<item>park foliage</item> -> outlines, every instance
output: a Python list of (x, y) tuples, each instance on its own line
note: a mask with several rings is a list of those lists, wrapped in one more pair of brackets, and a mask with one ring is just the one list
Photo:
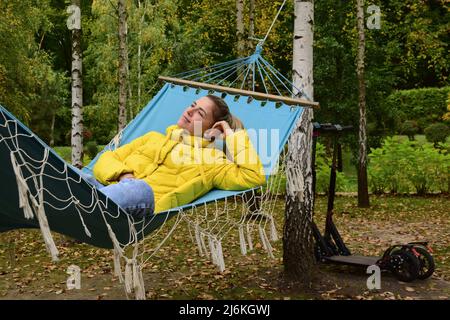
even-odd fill
[[(449, 123), (449, 77), (450, 62), (448, 58), (449, 28), (449, 12), (445, 1), (388, 0), (375, 0), (365, 3), (377, 5), (381, 8), (381, 29), (366, 29), (366, 66), (369, 149), (371, 153), (371, 178), (378, 177), (382, 173), (376, 173), (375, 164), (386, 160), (374, 158), (387, 155), (383, 152), (393, 140), (385, 139), (388, 135), (405, 134), (413, 140), (416, 134), (425, 134), (437, 146), (445, 137)], [(0, 1), (2, 16), (0, 23), (0, 103), (13, 113), (50, 145), (69, 145), (71, 124), (70, 79), (71, 57), (71, 35), (66, 25), (69, 14), (65, 12), (71, 1), (36, 0)], [(237, 58), (235, 0), (134, 0), (127, 3), (128, 27), (129, 84), (127, 112), (129, 121), (142, 109), (161, 86), (157, 79), (158, 75), (173, 75), (180, 72)], [(320, 102), (321, 108), (314, 113), (315, 121), (338, 123), (358, 127), (358, 94), (355, 64), (357, 40), (355, 1), (315, 0), (314, 49), (314, 84), (315, 100)], [(117, 132), (118, 80), (118, 57), (117, 16), (115, 2), (107, 0), (81, 0), (83, 67), (84, 133), (85, 149), (91, 159), (97, 145), (105, 145)], [(263, 56), (287, 77), (291, 77), (292, 60), (293, 2), (288, 0), (265, 44)], [(282, 1), (257, 0), (255, 11), (255, 37), (264, 37)], [(437, 190), (441, 188), (427, 182), (423, 188), (410, 181), (403, 187), (387, 184), (379, 187), (379, 182), (372, 182), (373, 190), (399, 191), (403, 189)], [(353, 159), (357, 158), (357, 130), (343, 138), (344, 145), (351, 150)], [(326, 165), (319, 164), (318, 184), (322, 190), (326, 189)], [(410, 148), (431, 156), (432, 151), (442, 156), (440, 149), (433, 150), (427, 147), (414, 148), (403, 142), (397, 148)], [(246, 54), (252, 54), (257, 41), (247, 40)], [(245, 6), (244, 17), (247, 33), (249, 28), (249, 7)], [(346, 185), (345, 181), (337, 185)]]

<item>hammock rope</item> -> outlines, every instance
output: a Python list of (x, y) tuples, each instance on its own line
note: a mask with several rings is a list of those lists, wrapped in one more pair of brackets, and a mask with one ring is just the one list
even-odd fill
[[(113, 247), (114, 274), (123, 284), (127, 295), (133, 293), (136, 299), (145, 299), (145, 290), (142, 273), (142, 268), (146, 266), (181, 224), (185, 223), (194, 233), (191, 238), (198, 251), (200, 256), (207, 256), (219, 271), (224, 271), (226, 266), (224, 256), (224, 240), (234, 231), (238, 235), (240, 251), (244, 255), (254, 248), (254, 240), (256, 235), (269, 257), (274, 257), (273, 248), (270, 242), (278, 238), (275, 224), (274, 213), (276, 197), (281, 186), (281, 175), (271, 176), (265, 187), (256, 188), (246, 193), (239, 193), (224, 200), (214, 200), (212, 204), (193, 205), (190, 210), (176, 209), (171, 225), (166, 226), (171, 216), (167, 214), (163, 215), (156, 214), (142, 221), (136, 221), (133, 217), (126, 214), (81, 177), (74, 174), (70, 165), (64, 162), (61, 169), (50, 159), (54, 152), (47, 147), (43, 148), (42, 157), (36, 157), (21, 147), (21, 142), (27, 145), (27, 140), (37, 139), (34, 134), (20, 132), (17, 120), (12, 120), (2, 111), (1, 133), (0, 145), (8, 146), (10, 163), (16, 178), (19, 205), (26, 220), (37, 217), (47, 250), (55, 261), (58, 257), (58, 252), (52, 236), (45, 211), (51, 208), (55, 212), (63, 213), (69, 209), (78, 216), (80, 227), (88, 238), (96, 236), (97, 230), (88, 222), (93, 215), (100, 214)], [(125, 215), (128, 237), (119, 239), (112, 223), (115, 219), (123, 219)], [(155, 219), (161, 219), (160, 226), (152, 233), (148, 234), (145, 230), (150, 227)], [(59, 182), (58, 190), (64, 189), (66, 193), (62, 196), (49, 187), (49, 182)], [(283, 170), (285, 154), (278, 156), (279, 164), (274, 167), (275, 170)], [(78, 189), (81, 184), (88, 190), (84, 199), (78, 197)], [(131, 256), (127, 256), (124, 249), (128, 246), (134, 246)], [(113, 150), (121, 144), (113, 141), (109, 148)]]

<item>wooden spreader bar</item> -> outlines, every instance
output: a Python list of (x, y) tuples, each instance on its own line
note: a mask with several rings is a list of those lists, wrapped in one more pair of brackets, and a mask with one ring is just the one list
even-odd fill
[(228, 87), (210, 84), (188, 80), (163, 76), (159, 76), (158, 79), (166, 82), (181, 85), (208, 90), (212, 90), (237, 95), (241, 95), (250, 96), (256, 99), (265, 100), (269, 100), (277, 102), (282, 102), (288, 105), (299, 105), (303, 107), (319, 108), (319, 102), (312, 102), (307, 100), (276, 95), (239, 89)]

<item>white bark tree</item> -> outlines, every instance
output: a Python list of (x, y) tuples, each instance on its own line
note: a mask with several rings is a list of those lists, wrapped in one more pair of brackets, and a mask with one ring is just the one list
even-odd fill
[[(312, 124), (313, 112), (311, 108), (305, 108), (289, 140), (286, 168), (287, 183), (286, 190), (286, 201), (283, 243), (283, 258), (285, 275), (289, 280), (301, 281), (306, 284), (310, 284), (314, 263), (313, 246), (314, 246), (310, 223), (313, 215), (313, 195), (312, 184), (313, 180), (311, 163), (312, 149)], [(308, 99), (313, 100), (314, 93), (313, 88), (313, 40), (314, 6), (313, 0), (305, 1), (296, 0), (294, 8), (295, 14), (293, 48), (293, 81), (295, 86), (303, 90)]]
[[(255, 0), (250, 0), (249, 3), (249, 37), (254, 37), (254, 29), (255, 23), (254, 19), (255, 7)], [(252, 43), (252, 40), (250, 40), (250, 43)]]
[(67, 22), (67, 26), (72, 32), (72, 61), (71, 72), (72, 94), (72, 118), (71, 141), (72, 152), (71, 153), (71, 161), (73, 165), (80, 168), (83, 167), (83, 93), (82, 70), (81, 30), (81, 19), (80, 0), (72, 0), (72, 4), (67, 11), (71, 14)]
[[(251, 39), (255, 36), (255, 32), (254, 28), (255, 24), (254, 18), (255, 14), (255, 0), (250, 0), (249, 3), (249, 27), (247, 45), (248, 52), (250, 52), (255, 49), (254, 48), (253, 44), (255, 43), (253, 39)], [(253, 90), (253, 72), (249, 72), (247, 82), (248, 90)]]
[(236, 0), (236, 24), (237, 46), (237, 52), (239, 57), (243, 57), (245, 54), (245, 48), (246, 42), (244, 38), (244, 0)]
[(141, 74), (142, 76), (142, 65), (141, 61), (142, 55), (142, 33), (143, 25), (145, 17), (145, 10), (141, 10), (144, 6), (146, 4), (142, 4), (140, 0), (138, 2), (138, 7), (139, 11), (141, 14), (141, 16), (139, 20), (139, 24), (138, 45), (138, 60), (137, 65), (138, 71), (137, 80), (138, 78), (137, 91), (137, 100), (138, 108), (142, 107), (141, 103), (142, 87)]
[(118, 0), (118, 11), (119, 25), (118, 29), (119, 45), (119, 68), (118, 72), (119, 84), (119, 94), (118, 117), (118, 130), (120, 131), (126, 126), (127, 120), (127, 111), (126, 107), (127, 103), (127, 91), (128, 87), (127, 83), (128, 77), (128, 62), (127, 39), (127, 23), (126, 0)]
[(359, 126), (359, 155), (358, 178), (358, 207), (370, 207), (368, 190), (367, 167), (367, 142), (366, 125), (367, 121), (366, 116), (366, 97), (365, 74), (365, 45), (364, 0), (357, 0), (357, 19), (358, 39), (357, 62), (357, 74), (359, 90), (359, 113), (360, 117)]

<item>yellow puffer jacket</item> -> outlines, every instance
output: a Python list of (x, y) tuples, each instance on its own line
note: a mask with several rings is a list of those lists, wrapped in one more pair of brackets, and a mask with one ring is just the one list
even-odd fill
[(257, 154), (245, 130), (237, 131), (225, 138), (230, 160), (222, 150), (211, 148), (209, 140), (185, 134), (176, 124), (166, 129), (166, 135), (152, 131), (113, 151), (107, 151), (100, 156), (93, 169), (94, 177), (104, 185), (115, 183), (122, 174), (131, 173), (138, 179), (142, 179), (152, 187), (155, 197), (155, 213), (160, 212), (189, 203), (203, 195), (214, 188), (225, 190), (243, 190), (265, 184), (265, 177), (263, 167)]

